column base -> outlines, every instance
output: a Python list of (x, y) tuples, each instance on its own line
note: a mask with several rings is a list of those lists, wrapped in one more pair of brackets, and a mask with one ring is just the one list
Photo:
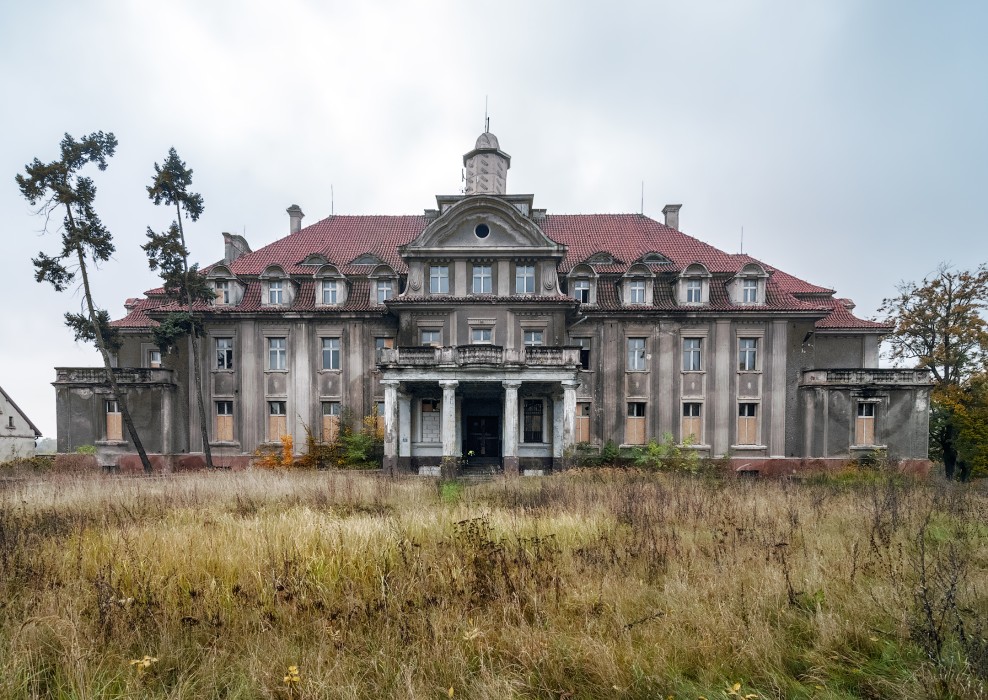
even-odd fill
[(394, 477), (398, 474), (399, 466), (398, 468), (399, 458), (395, 456), (385, 456), (383, 459), (383, 466), (382, 464), (383, 471), (386, 476)]
[(448, 456), (444, 456), (441, 461), (440, 466), (441, 479), (453, 479), (458, 476), (460, 469), (460, 460), (458, 457)]
[(515, 477), (519, 476), (519, 458), (516, 456), (506, 456), (502, 458), (503, 464), (503, 471), (505, 476), (510, 476)]

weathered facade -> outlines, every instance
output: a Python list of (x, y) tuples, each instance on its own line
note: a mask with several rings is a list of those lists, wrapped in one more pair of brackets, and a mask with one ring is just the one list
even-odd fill
[[(708, 456), (730, 456), (739, 463), (847, 458), (881, 449), (902, 459), (925, 460), (929, 381), (925, 372), (878, 369), (878, 346), (887, 326), (853, 317), (851, 302), (745, 255), (727, 254), (679, 231), (679, 205), (667, 205), (662, 223), (642, 215), (553, 215), (534, 207), (534, 196), (506, 193), (510, 158), (487, 132), (465, 157), (465, 193), (437, 196), (437, 206), (420, 216), (331, 216), (305, 228), (299, 206), (289, 208), (290, 235), (254, 252), (242, 237), (225, 234), (225, 259), (205, 269), (217, 293), (214, 304), (200, 306), (207, 336), (201, 347), (213, 455), (218, 463), (232, 463), (289, 433), (302, 446), (308, 430), (331, 439), (346, 408), (358, 417), (377, 411), (385, 425), (386, 469), (432, 471), (445, 460), (496, 465), (510, 472), (558, 467), (577, 445), (633, 445), (668, 436)], [(172, 307), (157, 289), (127, 301), (128, 315), (116, 323), (126, 337), (118, 371), (149, 450), (173, 455), (202, 452), (188, 350), (162, 357), (151, 341), (150, 328)], [(108, 455), (130, 449), (97, 370), (58, 369), (59, 451), (97, 441)]]
[(41, 433), (33, 423), (4, 390), (0, 386), (0, 463), (17, 458), (25, 458), (34, 456), (35, 452), (36, 439), (41, 437)]

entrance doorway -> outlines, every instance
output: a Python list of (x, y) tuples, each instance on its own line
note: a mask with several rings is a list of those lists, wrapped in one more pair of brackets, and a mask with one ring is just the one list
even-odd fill
[(468, 458), (471, 464), (500, 464), (501, 454), (501, 439), (500, 416), (481, 416), (473, 415), (466, 418), (465, 442), (463, 455)]

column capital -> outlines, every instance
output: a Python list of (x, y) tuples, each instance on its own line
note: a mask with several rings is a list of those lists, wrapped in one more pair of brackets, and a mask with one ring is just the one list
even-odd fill
[(517, 389), (521, 386), (522, 382), (519, 380), (504, 380), (501, 382), (503, 388), (508, 389)]
[(452, 390), (456, 388), (459, 384), (458, 380), (440, 380), (437, 384), (445, 390)]
[(380, 385), (387, 387), (392, 387), (396, 388), (401, 384), (400, 380), (394, 379), (384, 379), (380, 380)]
[(578, 380), (563, 380), (559, 383), (566, 389), (576, 390), (582, 383)]

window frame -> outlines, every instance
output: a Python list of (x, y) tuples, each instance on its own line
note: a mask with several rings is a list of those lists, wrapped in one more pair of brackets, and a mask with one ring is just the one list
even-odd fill
[[(873, 447), (879, 445), (877, 429), (878, 425), (878, 413), (877, 406), (879, 402), (871, 400), (857, 400), (856, 405), (852, 439), (852, 447), (857, 448)], [(862, 439), (870, 431), (871, 442)]]
[(443, 294), (449, 294), (449, 265), (430, 265), (429, 272), (429, 286), (430, 294), (438, 295)]
[[(430, 328), (419, 328), (419, 338), (420, 346), (425, 347), (442, 347), (442, 328), (428, 327)], [(426, 342), (426, 334), (435, 334), (435, 342)]]
[(219, 442), (235, 442), (235, 424), (233, 401), (232, 399), (218, 399), (214, 401), (214, 441)]
[(646, 297), (647, 287), (646, 280), (640, 279), (632, 279), (627, 281), (628, 298), (627, 305), (637, 306), (642, 305), (646, 305)]
[[(214, 345), (215, 359), (214, 370), (225, 371), (234, 371), (234, 339), (232, 336), (214, 337)], [(221, 343), (225, 341), (229, 341), (229, 347), (221, 347)]]
[(584, 371), (591, 371), (591, 353), (593, 345), (593, 341), (592, 337), (586, 336), (577, 336), (572, 339), (574, 344), (580, 348), (580, 369)]
[[(337, 306), (339, 303), (339, 287), (338, 280), (334, 279), (323, 279), (321, 282), (321, 292), (320, 296), (322, 305), (329, 306)], [(328, 295), (331, 300), (326, 300)]]
[(571, 292), (572, 297), (582, 304), (589, 304), (591, 297), (591, 284), (590, 279), (582, 278), (580, 279), (574, 280)]
[(739, 337), (737, 346), (738, 350), (738, 355), (737, 366), (739, 372), (757, 372), (759, 356), (758, 349), (758, 337)]
[[(287, 371), (287, 336), (267, 336), (268, 356), (267, 371)], [(280, 341), (280, 346), (276, 345), (277, 341)]]
[[(493, 266), (489, 264), (474, 264), (472, 267), (471, 284), (472, 294), (476, 295), (493, 293)], [(480, 289), (478, 289), (478, 281), (480, 284)]]
[(337, 371), (341, 370), (342, 353), (341, 352), (341, 341), (340, 337), (329, 336), (325, 337), (321, 337), (321, 370), (326, 371)]
[[(680, 444), (685, 444), (690, 435), (694, 436), (695, 440), (690, 444), (698, 445), (703, 444), (703, 402), (697, 401), (683, 401), (681, 409), (680, 440)], [(696, 430), (687, 433), (687, 421), (696, 423)]]
[(383, 279), (375, 279), (375, 295), (376, 303), (380, 305), (394, 298), (395, 290), (394, 280), (390, 278)]
[(741, 304), (759, 304), (759, 284), (756, 278), (745, 277), (741, 281)]
[(267, 283), (267, 304), (271, 306), (284, 306), (284, 284), (283, 280), (269, 280)]
[[(633, 372), (641, 372), (647, 370), (647, 340), (645, 337), (635, 336), (626, 338), (626, 371)], [(640, 340), (640, 346), (637, 345)]]
[[(470, 330), (470, 340), (472, 345), (493, 345), (493, 328), (488, 326), (484, 326), (482, 327), (472, 327)], [(486, 339), (482, 337), (478, 338), (478, 334), (482, 335), (486, 333)]]
[[(702, 338), (698, 337), (684, 337), (682, 340), (682, 372), (703, 372), (702, 345), (703, 347)], [(695, 347), (691, 345), (695, 343)]]
[[(760, 411), (758, 402), (744, 401), (737, 402), (736, 446), (749, 447), (755, 447), (760, 446)], [(742, 435), (742, 419), (745, 419), (745, 424), (744, 435)], [(744, 412), (750, 409), (749, 413)], [(753, 426), (748, 424), (753, 422)], [(749, 432), (753, 434), (748, 435)]]
[[(537, 398), (524, 398), (522, 401), (522, 444), (546, 444), (546, 420), (545, 399)], [(529, 430), (529, 417), (533, 419), (532, 426), (534, 427), (534, 416), (538, 416), (539, 421), (538, 430)], [(538, 412), (529, 412), (530, 405), (534, 410), (534, 406), (538, 406)]]
[[(536, 288), (536, 273), (534, 264), (515, 264), (515, 295), (530, 295), (535, 294)], [(530, 285), (531, 289), (527, 289)]]
[(213, 304), (222, 305), (230, 305), (232, 300), (231, 289), (231, 284), (229, 280), (213, 280), (213, 288), (216, 298)]

